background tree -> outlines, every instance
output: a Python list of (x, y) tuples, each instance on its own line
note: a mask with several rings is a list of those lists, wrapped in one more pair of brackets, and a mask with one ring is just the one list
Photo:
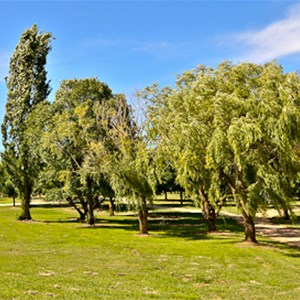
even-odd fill
[(13, 187), (13, 183), (11, 180), (10, 176), (7, 172), (2, 163), (1, 161), (0, 164), (0, 192), (5, 195), (13, 199), (13, 206), (17, 205), (16, 204), (16, 198), (18, 195), (16, 190), (14, 186)]
[(39, 171), (39, 161), (33, 158), (31, 154), (32, 145), (30, 140), (26, 139), (26, 131), (31, 126), (28, 121), (28, 118), (35, 109), (38, 103), (45, 101), (50, 91), (49, 83), (46, 77), (47, 73), (45, 69), (46, 62), (46, 58), (51, 48), (50, 42), (52, 38), (50, 33), (39, 33), (37, 25), (33, 25), (31, 28), (24, 31), (10, 61), (9, 75), (6, 79), (8, 93), (6, 107), (6, 112), (2, 126), (2, 130), (4, 150), (2, 157), (4, 166), (11, 178), (13, 185), (17, 189), (21, 203), (21, 212), (19, 218), (22, 220), (31, 220), (30, 206), (31, 195), (36, 178)]
[(94, 154), (94, 158), (97, 166), (102, 166), (110, 181), (110, 183), (118, 198), (126, 199), (128, 204), (135, 206), (138, 211), (140, 234), (148, 234), (148, 211), (147, 202), (152, 200), (156, 182), (152, 165), (152, 151), (144, 131), (143, 123), (137, 121), (138, 117), (134, 115), (131, 109), (128, 105), (124, 97), (117, 102), (118, 108), (114, 110), (106, 109), (106, 113), (111, 121), (106, 127), (108, 140), (103, 140), (92, 144)]
[[(197, 70), (186, 72), (179, 77), (174, 88), (165, 88), (159, 89), (157, 85), (145, 89), (143, 94), (149, 101), (148, 111), (149, 117), (148, 133), (152, 138), (155, 145), (156, 159), (155, 158), (157, 172), (162, 177), (164, 172), (157, 171), (166, 169), (166, 162), (169, 162), (176, 172), (177, 176), (177, 180), (180, 184), (189, 194), (193, 195), (197, 205), (201, 206), (203, 213), (208, 225), (208, 232), (216, 231), (215, 219), (216, 219), (215, 207), (218, 200), (210, 197), (209, 192), (211, 183), (210, 172), (205, 168), (206, 148), (209, 142), (213, 113), (210, 107), (211, 105), (210, 94), (212, 90), (216, 89), (215, 83), (210, 80), (210, 76), (211, 70), (201, 66)], [(208, 89), (202, 89), (199, 83), (198, 87), (195, 86), (199, 78), (208, 85)]]
[(183, 205), (183, 194), (184, 190), (176, 181), (176, 179), (177, 175), (175, 171), (170, 165), (166, 164), (166, 167), (163, 174), (160, 177), (158, 181), (159, 181), (156, 187), (156, 194), (160, 195), (160, 194), (164, 193), (165, 197), (165, 200), (168, 200), (168, 193), (174, 193), (178, 192), (180, 195), (180, 204)]

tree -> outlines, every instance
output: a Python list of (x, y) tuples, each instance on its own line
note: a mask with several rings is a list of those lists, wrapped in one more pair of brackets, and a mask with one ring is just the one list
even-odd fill
[(49, 82), (46, 77), (47, 73), (45, 69), (47, 55), (51, 49), (51, 41), (52, 37), (50, 33), (39, 33), (37, 25), (33, 25), (30, 29), (25, 30), (11, 58), (10, 63), (9, 75), (6, 79), (6, 84), (8, 89), (8, 93), (6, 107), (6, 112), (2, 126), (2, 130), (4, 150), (2, 157), (4, 166), (9, 174), (14, 186), (17, 190), (21, 201), (21, 212), (19, 218), (22, 220), (31, 220), (30, 206), (31, 195), (37, 175), (39, 171), (39, 161), (32, 157), (32, 146), (31, 141), (26, 138), (26, 132), (30, 126), (28, 119), (30, 115), (35, 109), (38, 103), (45, 101), (50, 92)]
[[(106, 140), (106, 133), (103, 127), (103, 123), (108, 124), (110, 122), (105, 115), (101, 114), (101, 106), (106, 105), (113, 110), (116, 97), (108, 86), (95, 78), (89, 78), (87, 79), (63, 80), (55, 96), (55, 100), (51, 108), (51, 118), (47, 130), (44, 132), (42, 140), (43, 157), (47, 167), (43, 179), (46, 186), (69, 202), (77, 211), (80, 215), (82, 221), (87, 215), (87, 220), (90, 225), (94, 225), (95, 222), (94, 211), (99, 205), (99, 195), (113, 199), (113, 190), (109, 187), (108, 180), (101, 170), (101, 166), (95, 167), (90, 154), (91, 149), (90, 146), (92, 142)], [(76, 200), (79, 200), (82, 208), (77, 207)]]
[(94, 155), (94, 160), (98, 162), (94, 165), (102, 166), (103, 170), (108, 177), (111, 185), (118, 198), (126, 199), (128, 204), (132, 204), (138, 209), (139, 227), (140, 234), (148, 234), (148, 212), (147, 201), (151, 201), (156, 183), (152, 165), (152, 151), (144, 131), (143, 122), (137, 122), (138, 117), (134, 115), (125, 98), (120, 98), (117, 104), (118, 108), (114, 110), (106, 109), (106, 113), (111, 121), (106, 127), (108, 139), (100, 141), (91, 145)]
[[(196, 200), (196, 204), (201, 206), (203, 213), (208, 225), (208, 232), (216, 231), (215, 219), (216, 219), (215, 207), (218, 201), (210, 197), (209, 191), (211, 184), (211, 174), (205, 167), (206, 147), (209, 142), (209, 132), (213, 129), (210, 125), (214, 114), (210, 108), (211, 103), (210, 96), (211, 90), (215, 88), (213, 83), (209, 80), (211, 70), (202, 66), (194, 71), (186, 72), (179, 77), (174, 88), (167, 87), (160, 89), (155, 85), (144, 90), (143, 95), (149, 101), (148, 110), (149, 119), (148, 130), (148, 134), (153, 140), (155, 147), (156, 157), (155, 161), (157, 170), (165, 170), (169, 162), (175, 170), (177, 175), (177, 180), (184, 189), (190, 194), (194, 195)], [(199, 77), (210, 87), (206, 89), (201, 89), (202, 95), (199, 95), (199, 89), (202, 87), (194, 88)], [(160, 177), (163, 177), (164, 172), (159, 171)]]
[(9, 175), (1, 162), (0, 163), (0, 192), (4, 194), (13, 199), (13, 206), (17, 205), (16, 204), (16, 201), (15, 201), (18, 194), (13, 184)]
[(200, 66), (194, 70), (185, 72), (178, 80), (174, 89), (167, 88), (160, 90), (155, 86), (146, 90), (146, 96), (152, 101), (149, 107), (150, 125), (149, 133), (153, 135), (158, 151), (169, 157), (178, 175), (178, 179), (187, 190), (195, 190), (201, 201), (204, 214), (209, 223), (209, 229), (213, 229), (214, 209), (227, 197), (233, 197), (237, 206), (243, 217), (245, 226), (245, 241), (256, 242), (255, 227), (254, 222), (256, 213), (260, 211), (264, 212), (269, 205), (273, 205), (279, 210), (287, 210), (291, 212), (292, 195), (290, 191), (298, 175), (299, 169), (299, 159), (300, 113), (298, 108), (300, 103), (300, 76), (295, 73), (284, 74), (281, 67), (275, 63), (260, 65), (245, 63), (234, 65), (224, 62), (216, 70)]
[(156, 194), (160, 194), (164, 193), (165, 197), (165, 200), (168, 200), (167, 193), (170, 192), (179, 192), (180, 194), (180, 204), (183, 205), (183, 194), (184, 190), (180, 185), (176, 183), (176, 179), (177, 175), (175, 171), (171, 166), (167, 164), (165, 169), (163, 173), (160, 177), (156, 186)]

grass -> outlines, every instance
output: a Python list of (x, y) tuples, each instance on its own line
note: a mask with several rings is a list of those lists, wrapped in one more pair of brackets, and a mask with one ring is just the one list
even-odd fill
[[(0, 205), (3, 204), (8, 204), (12, 205), (13, 203), (13, 202), (12, 198), (4, 197), (0, 197)], [(19, 199), (16, 199), (16, 204), (19, 204)]]
[(253, 246), (242, 243), (243, 235), (242, 228), (231, 219), (220, 219), (217, 224), (223, 233), (209, 236), (205, 232), (206, 227), (200, 213), (183, 213), (164, 210), (151, 213), (149, 226), (152, 235), (145, 237), (136, 235), (138, 229), (136, 215), (123, 213), (111, 218), (106, 212), (98, 213), (97, 226), (92, 228), (75, 222), (76, 214), (71, 208), (61, 207), (36, 207), (32, 208), (33, 222), (20, 222), (15, 219), (20, 209), (11, 207), (0, 207), (0, 276), (1, 280), (0, 299), (178, 299), (299, 299), (300, 264), (299, 252), (295, 249), (260, 237), (261, 246)]

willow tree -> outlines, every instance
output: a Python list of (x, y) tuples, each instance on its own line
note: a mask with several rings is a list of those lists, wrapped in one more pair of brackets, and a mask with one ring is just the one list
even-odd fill
[(148, 234), (148, 211), (147, 202), (151, 201), (155, 187), (155, 178), (152, 166), (152, 151), (144, 131), (143, 122), (138, 122), (131, 108), (127, 103), (125, 98), (121, 98), (117, 103), (117, 109), (113, 110), (107, 108), (103, 114), (107, 114), (108, 118), (111, 122), (106, 124), (107, 135), (108, 139), (92, 143), (91, 148), (94, 154), (92, 158), (96, 161), (96, 166), (102, 168), (107, 175), (118, 199), (126, 200), (127, 204), (131, 205), (137, 209), (139, 220), (139, 228), (140, 234)]
[(36, 157), (32, 158), (32, 142), (26, 138), (26, 130), (31, 126), (28, 120), (30, 115), (35, 109), (38, 103), (45, 101), (50, 92), (49, 80), (47, 82), (47, 73), (45, 69), (47, 55), (51, 49), (51, 41), (52, 37), (50, 33), (40, 33), (37, 26), (33, 25), (30, 29), (25, 30), (22, 35), (11, 58), (10, 62), (9, 75), (6, 79), (6, 83), (8, 91), (6, 107), (6, 112), (2, 126), (3, 143), (4, 147), (3, 159), (3, 163), (9, 174), (14, 185), (18, 191), (21, 202), (21, 212), (19, 218), (23, 220), (31, 220), (30, 206), (31, 195), (36, 177), (39, 170), (39, 162)]
[(300, 99), (300, 76), (295, 73), (284, 74), (281, 66), (274, 63), (259, 65), (247, 63), (235, 65), (223, 62), (213, 74), (218, 83), (218, 89), (214, 96), (214, 131), (207, 149), (207, 166), (214, 174), (214, 178), (224, 178), (244, 219), (245, 227), (245, 241), (256, 242), (255, 227), (255, 216), (258, 211), (264, 212), (270, 204), (280, 210), (291, 210), (292, 199), (290, 191), (299, 171), (299, 141), (300, 133), (299, 129), (300, 115), (299, 111)]
[(144, 90), (143, 96), (147, 98), (149, 102), (148, 110), (149, 118), (148, 135), (152, 137), (155, 148), (156, 157), (155, 162), (158, 175), (170, 164), (176, 171), (177, 177), (176, 179), (187, 192), (194, 195), (197, 205), (201, 206), (203, 213), (208, 225), (208, 232), (216, 231), (216, 214), (215, 209), (218, 198), (211, 201), (209, 193), (211, 185), (211, 173), (205, 168), (206, 148), (210, 140), (211, 133), (213, 129), (211, 125), (214, 113), (211, 108), (212, 103), (211, 94), (217, 89), (216, 84), (212, 77), (210, 68), (200, 67), (195, 70), (186, 72), (179, 77), (174, 88), (166, 88), (160, 89), (155, 85)]
[(275, 63), (260, 65), (245, 63), (234, 65), (224, 62), (216, 70), (202, 67), (186, 72), (181, 76), (173, 89), (166, 89), (159, 91), (147, 91), (152, 103), (149, 109), (151, 118), (150, 129), (155, 132), (157, 147), (166, 153), (170, 158), (184, 187), (198, 189), (199, 195), (203, 200), (203, 211), (209, 218), (210, 204), (214, 207), (226, 196), (233, 196), (236, 204), (244, 219), (246, 241), (256, 242), (255, 227), (255, 216), (258, 211), (264, 212), (270, 204), (281, 210), (291, 210), (292, 196), (290, 191), (299, 171), (299, 153), (300, 115), (299, 111), (300, 99), (300, 76), (295, 73), (284, 74), (281, 67)]
[[(46, 165), (43, 181), (53, 191), (71, 203), (79, 213), (81, 221), (87, 217), (87, 222), (93, 226), (95, 222), (94, 211), (99, 204), (99, 195), (112, 197), (113, 191), (110, 187), (105, 176), (101, 170), (101, 166), (96, 168), (91, 160), (90, 149), (91, 142), (106, 140), (106, 132), (103, 128), (103, 123), (109, 123), (110, 122), (105, 115), (99, 114), (100, 110), (103, 105), (110, 107), (113, 111), (116, 97), (108, 86), (104, 83), (95, 78), (64, 80), (55, 95), (55, 100), (52, 105), (51, 110), (51, 118), (40, 143)], [(80, 202), (82, 206), (81, 208), (76, 205), (76, 201)]]

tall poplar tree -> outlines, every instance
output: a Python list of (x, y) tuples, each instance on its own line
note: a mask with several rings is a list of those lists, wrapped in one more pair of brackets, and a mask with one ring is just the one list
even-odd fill
[(52, 37), (51, 33), (40, 33), (37, 25), (33, 25), (32, 27), (24, 31), (11, 58), (10, 63), (9, 75), (6, 79), (6, 83), (8, 91), (6, 107), (6, 112), (2, 126), (3, 143), (4, 147), (3, 159), (4, 165), (10, 175), (15, 187), (17, 188), (19, 196), (21, 200), (21, 207), (20, 220), (31, 220), (30, 207), (30, 201), (35, 179), (39, 168), (39, 161), (35, 158), (33, 159), (31, 150), (32, 144), (28, 138), (26, 133), (30, 125), (29, 119), (31, 114), (39, 103), (45, 101), (50, 92), (49, 80), (47, 82), (47, 73), (45, 69), (47, 55), (51, 49), (51, 43)]

